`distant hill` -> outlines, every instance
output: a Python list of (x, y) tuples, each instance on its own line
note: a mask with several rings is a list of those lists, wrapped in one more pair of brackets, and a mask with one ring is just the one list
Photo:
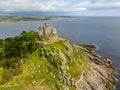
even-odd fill
[(53, 18), (59, 18), (55, 16), (0, 16), (0, 23), (10, 22), (23, 21), (32, 21), (45, 20), (49, 20)]

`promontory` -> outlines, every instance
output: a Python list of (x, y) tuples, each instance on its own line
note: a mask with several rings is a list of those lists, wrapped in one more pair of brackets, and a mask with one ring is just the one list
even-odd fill
[(39, 26), (39, 27), (37, 32), (33, 31), (28, 32), (24, 31), (20, 34), (20, 36), (5, 38), (6, 39), (0, 39), (0, 90), (114, 90), (117, 80), (114, 75), (114, 74), (116, 70), (112, 65), (111, 61), (108, 59), (101, 56), (97, 54), (92, 50), (90, 45), (82, 44), (76, 45), (58, 35), (57, 32), (56, 28), (50, 26), (48, 22), (46, 22), (44, 26)]

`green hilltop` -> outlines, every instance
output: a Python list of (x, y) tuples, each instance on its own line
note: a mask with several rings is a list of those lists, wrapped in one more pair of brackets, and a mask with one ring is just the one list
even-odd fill
[(114, 90), (117, 80), (114, 75), (114, 73), (116, 70), (112, 65), (111, 61), (108, 59), (97, 54), (93, 51), (95, 49), (95, 45), (91, 45), (81, 44), (75, 45), (70, 43), (69, 40), (64, 39), (57, 34), (57, 29), (48, 25), (50, 24), (46, 22), (44, 26), (40, 26), (38, 29), (38, 32), (32, 31), (28, 32), (24, 31), (20, 34), (20, 36), (5, 38), (6, 39), (0, 39), (0, 90)]
[(80, 77), (83, 72), (87, 73), (89, 70), (88, 62), (90, 61), (87, 55), (84, 51), (79, 49), (72, 44), (67, 40), (60, 37), (59, 35), (55, 34), (50, 34), (43, 36), (39, 36), (36, 32), (32, 31), (28, 32), (23, 31), (20, 36), (12, 37), (0, 40), (0, 90), (75, 90), (75, 83)]

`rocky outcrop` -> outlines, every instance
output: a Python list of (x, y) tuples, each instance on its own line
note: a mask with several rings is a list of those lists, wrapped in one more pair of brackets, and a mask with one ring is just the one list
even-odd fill
[(91, 61), (89, 63), (90, 69), (88, 73), (84, 73), (84, 71), (81, 76), (80, 77), (80, 78), (76, 83), (75, 85), (77, 90), (113, 90), (115, 89), (115, 85), (117, 81), (118, 80), (114, 77), (114, 73), (116, 70), (112, 65), (112, 63), (106, 58), (100, 56), (94, 52), (89, 50), (84, 47), (79, 45), (80, 46), (76, 46), (76, 47), (85, 51), (89, 57), (89, 58)]

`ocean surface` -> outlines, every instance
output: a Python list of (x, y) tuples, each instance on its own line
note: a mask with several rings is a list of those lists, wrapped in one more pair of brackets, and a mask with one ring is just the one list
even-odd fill
[[(71, 40), (69, 41), (75, 44), (82, 43), (97, 44), (99, 48), (96, 52), (103, 56), (108, 58), (111, 59), (112, 62), (115, 67), (119, 70), (120, 70), (120, 17), (81, 17), (77, 18), (63, 18), (53, 19), (48, 21), (51, 25), (57, 28), (58, 34), (62, 36), (62, 37)], [(22, 21), (18, 22), (15, 22), (0, 24), (0, 38), (11, 37), (11, 36), (15, 36), (19, 35), (22, 31), (29, 31), (33, 30), (37, 31), (39, 25), (44, 25), (44, 22), (46, 21)], [(116, 90), (120, 90), (120, 81), (116, 87)], [(120, 76), (117, 77), (120, 79)]]

